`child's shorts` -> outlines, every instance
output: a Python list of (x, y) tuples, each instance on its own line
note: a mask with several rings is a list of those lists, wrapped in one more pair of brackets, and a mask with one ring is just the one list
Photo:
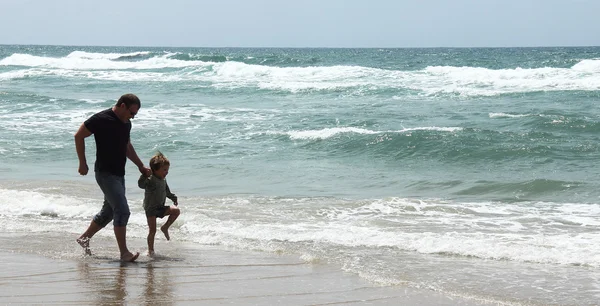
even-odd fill
[(146, 211), (146, 216), (148, 217), (152, 217), (163, 218), (165, 215), (165, 213), (170, 206), (160, 206), (162, 207), (158, 207), (156, 210), (150, 211)]

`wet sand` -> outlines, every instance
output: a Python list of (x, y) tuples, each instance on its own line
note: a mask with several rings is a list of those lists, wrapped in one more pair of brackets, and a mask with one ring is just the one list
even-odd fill
[[(142, 253), (138, 261), (133, 263), (122, 263), (116, 259), (117, 253), (114, 237), (93, 237), (92, 246), (93, 256), (84, 256), (82, 250), (75, 241), (76, 236), (44, 233), (31, 234), (0, 234), (0, 261), (2, 268), (0, 275), (0, 304), (111, 305), (218, 305), (223, 304), (246, 305), (467, 305), (493, 305), (484, 302), (449, 296), (426, 289), (419, 289), (406, 286), (381, 286), (367, 281), (353, 274), (342, 272), (338, 266), (321, 263), (308, 263), (293, 255), (278, 255), (260, 252), (227, 250), (219, 247), (201, 246), (185, 243), (157, 241), (157, 257), (151, 258)], [(143, 250), (143, 240), (129, 242), (131, 250)]]

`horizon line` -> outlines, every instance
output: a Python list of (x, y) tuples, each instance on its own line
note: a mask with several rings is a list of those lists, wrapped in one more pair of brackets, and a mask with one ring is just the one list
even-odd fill
[(442, 48), (449, 49), (480, 49), (525, 48), (587, 48), (600, 47), (600, 46), (588, 45), (550, 45), (528, 46), (442, 46), (402, 47), (398, 46), (394, 47), (389, 46), (367, 47), (346, 47), (308, 46), (302, 47), (280, 46), (209, 46), (171, 46), (149, 45), (107, 45), (63, 44), (16, 44), (0, 43), (0, 46), (48, 46), (71, 47), (114, 47), (137, 48), (204, 48), (208, 49), (211, 48), (216, 49), (220, 48), (235, 49), (438, 49)]

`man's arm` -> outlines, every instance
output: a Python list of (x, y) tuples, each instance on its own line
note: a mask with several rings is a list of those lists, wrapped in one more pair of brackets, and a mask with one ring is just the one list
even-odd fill
[(150, 176), (151, 172), (151, 170), (150, 169), (145, 167), (145, 166), (138, 156), (133, 146), (129, 140), (127, 147), (127, 150), (126, 155), (138, 168), (140, 172), (141, 173), (146, 176)]
[(85, 152), (85, 138), (93, 134), (86, 128), (84, 124), (82, 124), (74, 136), (76, 150), (79, 162), (79, 166), (78, 171), (81, 175), (86, 175), (89, 169), (87, 164)]

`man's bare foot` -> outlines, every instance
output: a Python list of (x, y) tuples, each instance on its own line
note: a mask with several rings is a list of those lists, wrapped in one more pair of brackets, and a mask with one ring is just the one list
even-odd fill
[(76, 240), (79, 245), (84, 249), (85, 255), (91, 256), (92, 255), (89, 245), (90, 238), (84, 237), (83, 238), (79, 238)]
[(161, 225), (161, 230), (164, 234), (167, 240), (170, 240), (170, 237), (168, 231), (168, 227), (166, 227), (163, 225), (162, 227)]
[(134, 254), (133, 254), (129, 252), (129, 253), (126, 254), (121, 256), (121, 261), (124, 262), (134, 262), (139, 256), (139, 252), (137, 252)]

